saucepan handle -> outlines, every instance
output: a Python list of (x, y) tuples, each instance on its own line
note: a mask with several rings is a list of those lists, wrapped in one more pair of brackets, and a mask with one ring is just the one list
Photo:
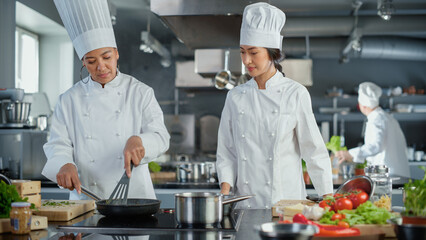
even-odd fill
[(249, 199), (255, 196), (256, 195), (245, 195), (243, 196), (239, 196), (232, 198), (227, 199), (222, 201), (222, 203), (223, 205), (236, 202), (244, 200)]

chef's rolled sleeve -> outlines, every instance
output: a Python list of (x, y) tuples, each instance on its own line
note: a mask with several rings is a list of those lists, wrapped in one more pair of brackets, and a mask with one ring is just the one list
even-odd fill
[(155, 97), (152, 88), (146, 93), (146, 105), (144, 105), (142, 120), (142, 126), (141, 133), (138, 135), (141, 139), (143, 145), (145, 149), (145, 156), (142, 160), (142, 164), (147, 163), (156, 159), (160, 155), (168, 150), (169, 146), (170, 136), (164, 124), (164, 119), (162, 111)]
[(319, 131), (311, 106), (311, 99), (308, 92), (305, 88), (299, 96), (299, 106), (297, 112), (297, 125), (296, 130), (302, 158), (306, 161), (308, 172), (316, 191), (320, 195), (328, 194), (333, 192), (333, 187), (331, 169), (331, 162), (323, 139)]

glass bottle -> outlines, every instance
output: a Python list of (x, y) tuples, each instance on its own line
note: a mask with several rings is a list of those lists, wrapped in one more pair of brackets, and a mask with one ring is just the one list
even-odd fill
[(10, 221), (12, 229), (13, 230), (11, 230), (13, 234), (28, 234), (31, 230), (31, 220), (32, 212), (30, 208), (31, 204), (27, 202), (13, 202), (11, 205), (10, 217)]
[(371, 165), (365, 168), (365, 175), (369, 177), (373, 180), (374, 184), (374, 191), (370, 197), (370, 201), (375, 205), (379, 207), (385, 208), (389, 211), (391, 210), (392, 192), (392, 180), (389, 175), (389, 168), (385, 165)]

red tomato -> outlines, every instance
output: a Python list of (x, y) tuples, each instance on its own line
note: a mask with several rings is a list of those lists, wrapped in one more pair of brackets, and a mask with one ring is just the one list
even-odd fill
[(347, 198), (341, 198), (337, 200), (335, 204), (334, 208), (336, 211), (341, 210), (347, 209), (350, 210), (353, 208), (353, 204), (352, 201)]
[(349, 228), (350, 226), (348, 225), (350, 224), (344, 221), (339, 221), (338, 224), (338, 226), (345, 227), (345, 228)]
[(336, 213), (332, 215), (331, 220), (333, 221), (337, 220), (341, 220), (344, 219), (344, 215), (339, 213)]
[(342, 194), (337, 193), (332, 196), (336, 199), (336, 200), (342, 197), (344, 197), (344, 195)]
[(361, 190), (360, 191), (356, 191), (350, 194), (348, 197), (351, 200), (353, 204), (353, 208), (355, 209), (361, 204), (365, 202), (369, 199), (369, 197), (367, 193)]
[(321, 208), (325, 208), (328, 207), (330, 211), (334, 211), (334, 205), (335, 205), (334, 201), (327, 199), (328, 200), (324, 200), (319, 203), (319, 205)]

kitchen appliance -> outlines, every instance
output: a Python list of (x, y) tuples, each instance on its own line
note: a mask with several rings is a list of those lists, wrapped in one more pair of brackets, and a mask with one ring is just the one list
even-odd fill
[(24, 101), (24, 93), (23, 89), (0, 89), (0, 128), (24, 128), (27, 124), (31, 106), (31, 102)]
[(170, 141), (170, 145), (168, 153), (177, 154), (195, 154), (195, 115), (191, 114), (186, 114), (184, 115), (165, 115), (164, 118), (165, 125), (171, 137)]
[(213, 163), (203, 162), (187, 162), (183, 163), (179, 163), (176, 167), (176, 175), (177, 181), (182, 182), (208, 182), (210, 181), (212, 177), (212, 173)]
[(24, 129), (0, 129), (0, 158), (2, 161), (0, 173), (3, 174), (12, 179), (44, 180), (47, 179), (41, 175), (42, 170), (47, 160), (43, 150), (43, 145), (47, 142), (48, 132), (31, 129)]
[[(96, 214), (80, 222), (70, 225), (59, 225), (58, 228), (61, 232), (71, 232), (88, 233), (103, 234), (126, 235), (142, 235), (161, 232), (179, 232), (181, 236), (195, 232), (201, 234), (207, 234), (211, 232), (222, 232), (224, 236), (228, 234), (230, 235), (238, 230), (241, 223), (242, 217), (245, 211), (237, 208), (231, 216), (225, 216), (221, 222), (211, 225), (188, 225), (184, 226), (179, 224), (176, 220), (174, 209), (160, 209), (157, 213), (151, 216), (142, 217), (113, 217)], [(206, 239), (204, 238), (184, 238), (187, 239)]]
[(176, 219), (178, 223), (183, 225), (210, 224), (216, 224), (221, 222), (223, 218), (223, 205), (232, 203), (248, 199), (254, 196), (249, 195), (245, 196), (240, 196), (223, 200), (223, 195), (218, 193), (204, 192), (189, 192), (185, 193), (181, 193), (175, 194), (175, 201)]

